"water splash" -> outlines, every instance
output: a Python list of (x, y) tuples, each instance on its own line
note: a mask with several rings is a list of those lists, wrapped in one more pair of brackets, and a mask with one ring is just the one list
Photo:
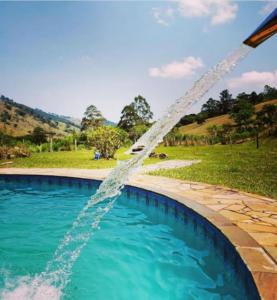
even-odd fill
[(228, 73), (250, 52), (251, 48), (242, 44), (241, 46), (201, 77), (186, 94), (169, 107), (164, 116), (157, 121), (137, 142), (133, 147), (144, 144), (145, 148), (131, 159), (122, 163), (112, 171), (108, 177), (102, 183), (96, 193), (91, 198), (82, 210), (54, 254), (53, 259), (49, 261), (44, 272), (40, 274), (34, 279), (22, 282), (19, 281), (18, 285), (12, 289), (7, 287), (1, 294), (2, 298), (6, 300), (11, 300), (20, 299), (24, 300), (51, 299), (56, 300), (61, 298), (63, 289), (69, 283), (73, 265), (91, 237), (98, 228), (100, 222), (104, 215), (112, 208), (114, 203), (125, 183), (138, 169), (149, 155), (162, 140), (163, 138), (183, 116), (190, 107), (196, 103), (227, 73)]

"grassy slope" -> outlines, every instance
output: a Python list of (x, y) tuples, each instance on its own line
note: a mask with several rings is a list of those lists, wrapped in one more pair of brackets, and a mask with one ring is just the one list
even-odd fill
[[(167, 153), (170, 159), (202, 159), (201, 163), (186, 168), (182, 168), (171, 170), (162, 170), (152, 173), (158, 175), (186, 180), (202, 182), (221, 185), (267, 196), (277, 198), (277, 182), (276, 178), (277, 170), (277, 139), (271, 139), (263, 141), (260, 149), (256, 149), (253, 142), (235, 145), (191, 146), (193, 147), (158, 147), (157, 152), (162, 152)], [(29, 158), (15, 159), (11, 167), (31, 168), (29, 167), (52, 168), (80, 168), (93, 169), (114, 167), (116, 164), (116, 160), (102, 160), (96, 161), (92, 160), (93, 151), (83, 150), (75, 152), (62, 152), (34, 154)], [(116, 155), (116, 159), (121, 160), (128, 158), (124, 153), (125, 149), (120, 149)], [(144, 162), (147, 164), (162, 161), (158, 159), (148, 159)]]
[[(185, 134), (198, 135), (205, 135), (209, 134), (207, 129), (212, 125), (222, 125), (227, 123), (232, 124), (233, 124), (233, 122), (230, 117), (229, 115), (223, 115), (221, 116), (215, 117), (207, 119), (202, 125), (195, 123), (197, 122), (184, 126), (180, 127), (181, 132)], [(262, 109), (263, 105), (268, 104), (277, 104), (277, 99), (273, 100), (272, 100), (258, 104), (255, 106), (255, 110), (258, 111)]]

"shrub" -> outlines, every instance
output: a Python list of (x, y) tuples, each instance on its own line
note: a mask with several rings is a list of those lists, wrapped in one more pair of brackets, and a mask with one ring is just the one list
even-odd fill
[(183, 136), (181, 132), (180, 132), (178, 128), (174, 127), (164, 138), (164, 145), (167, 146), (176, 146), (181, 144), (183, 140)]
[(80, 144), (77, 146), (77, 150), (82, 150), (86, 149), (86, 146), (84, 144)]
[(136, 125), (130, 128), (129, 133), (129, 138), (134, 142), (136, 142), (148, 129), (150, 127), (144, 124), (139, 124), (141, 125)]
[(1, 113), (0, 120), (1, 122), (9, 124), (8, 122), (11, 118), (11, 115), (5, 110)]
[(124, 143), (126, 139), (126, 136), (123, 131), (113, 127), (109, 126), (101, 126), (103, 127), (99, 127), (95, 130), (89, 133), (88, 134), (88, 140), (90, 145), (94, 147), (100, 152), (102, 157), (107, 159), (112, 158), (113, 158), (115, 153)]
[(0, 146), (0, 159), (10, 159), (18, 157), (29, 157), (31, 154), (30, 150), (25, 146), (21, 145), (23, 146), (10, 147), (4, 146)]

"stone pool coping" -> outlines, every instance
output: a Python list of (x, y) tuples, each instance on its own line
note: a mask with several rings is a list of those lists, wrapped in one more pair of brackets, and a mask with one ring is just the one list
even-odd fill
[[(127, 184), (133, 186), (159, 193), (174, 199), (190, 208), (208, 220), (224, 234), (236, 248), (236, 249), (251, 272), (256, 284), (262, 299), (267, 300), (277, 300), (277, 201), (272, 199), (256, 195), (241, 192), (226, 188), (205, 184), (195, 183), (169, 178), (139, 174), (131, 179)], [(103, 180), (107, 176), (110, 171), (109, 169), (96, 169), (92, 170), (76, 169), (40, 169), (0, 168), (0, 174), (41, 175), (50, 175)]]

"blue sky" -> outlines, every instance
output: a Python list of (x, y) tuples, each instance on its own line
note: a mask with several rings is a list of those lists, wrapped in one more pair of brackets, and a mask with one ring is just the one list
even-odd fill
[[(93, 104), (99, 108), (107, 119), (118, 121), (123, 106), (131, 102), (136, 95), (141, 94), (149, 101), (156, 119), (177, 98), (183, 95), (197, 78), (240, 44), (258, 25), (277, 2), (249, 1), (231, 2), (227, 0), (182, 0), (174, 2), (115, 2), (0, 2), (0, 93), (12, 98), (16, 101), (51, 112), (80, 117), (88, 105)], [(241, 91), (261, 90), (265, 83), (277, 86), (277, 38), (274, 36), (252, 52), (236, 69), (216, 86), (204, 99), (218, 94), (221, 89), (228, 88), (235, 94)], [(192, 111), (200, 110), (200, 103)]]

